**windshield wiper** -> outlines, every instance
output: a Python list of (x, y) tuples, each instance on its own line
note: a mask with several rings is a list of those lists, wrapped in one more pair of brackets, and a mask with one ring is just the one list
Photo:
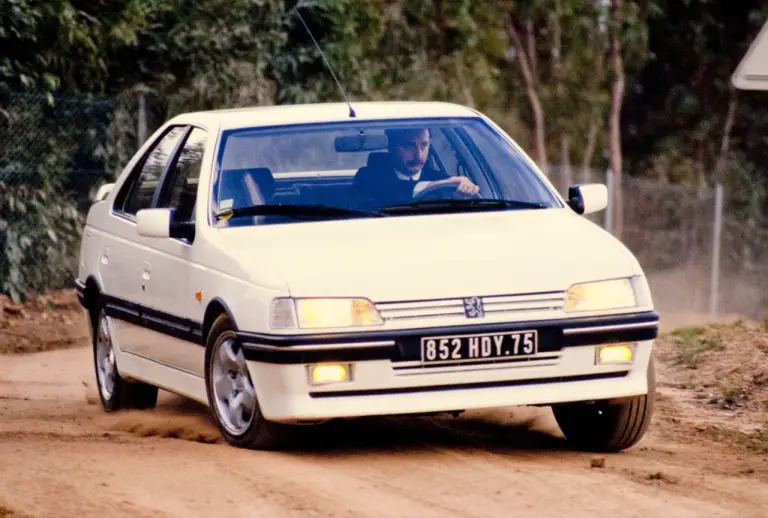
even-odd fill
[(303, 205), (299, 204), (274, 204), (272, 205), (257, 205), (233, 209), (223, 209), (216, 214), (217, 221), (234, 217), (246, 216), (275, 215), (287, 216), (299, 219), (305, 218), (310, 219), (318, 219), (333, 217), (380, 217), (385, 216), (378, 212), (370, 212), (334, 207), (318, 204)]
[(548, 207), (542, 203), (500, 199), (454, 199), (450, 200), (431, 200), (391, 206), (380, 209), (383, 213), (424, 212), (439, 212), (443, 211), (452, 212), (465, 209), (470, 210), (517, 209), (544, 209)]

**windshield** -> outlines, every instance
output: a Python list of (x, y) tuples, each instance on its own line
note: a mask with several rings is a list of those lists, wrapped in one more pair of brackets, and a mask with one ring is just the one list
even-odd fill
[(472, 117), (443, 119), (433, 118), (295, 125), (282, 127), (250, 128), (225, 131), (222, 136), (211, 190), (211, 221), (218, 227), (300, 222), (309, 220), (422, 214), (484, 210), (525, 210), (554, 208), (562, 206), (528, 160), (482, 119)]

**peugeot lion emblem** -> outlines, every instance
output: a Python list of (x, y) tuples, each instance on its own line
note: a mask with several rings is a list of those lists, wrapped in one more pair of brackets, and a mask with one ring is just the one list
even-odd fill
[(470, 297), (463, 300), (464, 304), (464, 308), (465, 314), (467, 318), (479, 318), (484, 317), (484, 310), (482, 300), (480, 297)]

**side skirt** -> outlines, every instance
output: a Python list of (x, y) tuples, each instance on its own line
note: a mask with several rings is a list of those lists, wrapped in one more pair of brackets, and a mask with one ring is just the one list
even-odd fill
[(125, 378), (141, 381), (181, 396), (189, 398), (208, 407), (207, 393), (204, 379), (194, 374), (165, 365), (136, 354), (122, 351), (118, 347), (114, 347), (119, 374)]

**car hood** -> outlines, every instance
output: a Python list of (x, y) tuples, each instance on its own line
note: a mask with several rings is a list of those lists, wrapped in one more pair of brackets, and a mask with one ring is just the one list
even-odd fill
[(257, 269), (266, 267), (284, 281), (292, 296), (363, 296), (375, 301), (427, 299), (480, 295), (525, 293), (567, 289), (574, 282), (639, 274), (639, 264), (623, 244), (597, 225), (567, 209), (534, 210), (408, 216), (373, 219), (358, 219), (228, 228), (220, 232), (224, 247), (246, 275), (255, 280), (266, 273)]

